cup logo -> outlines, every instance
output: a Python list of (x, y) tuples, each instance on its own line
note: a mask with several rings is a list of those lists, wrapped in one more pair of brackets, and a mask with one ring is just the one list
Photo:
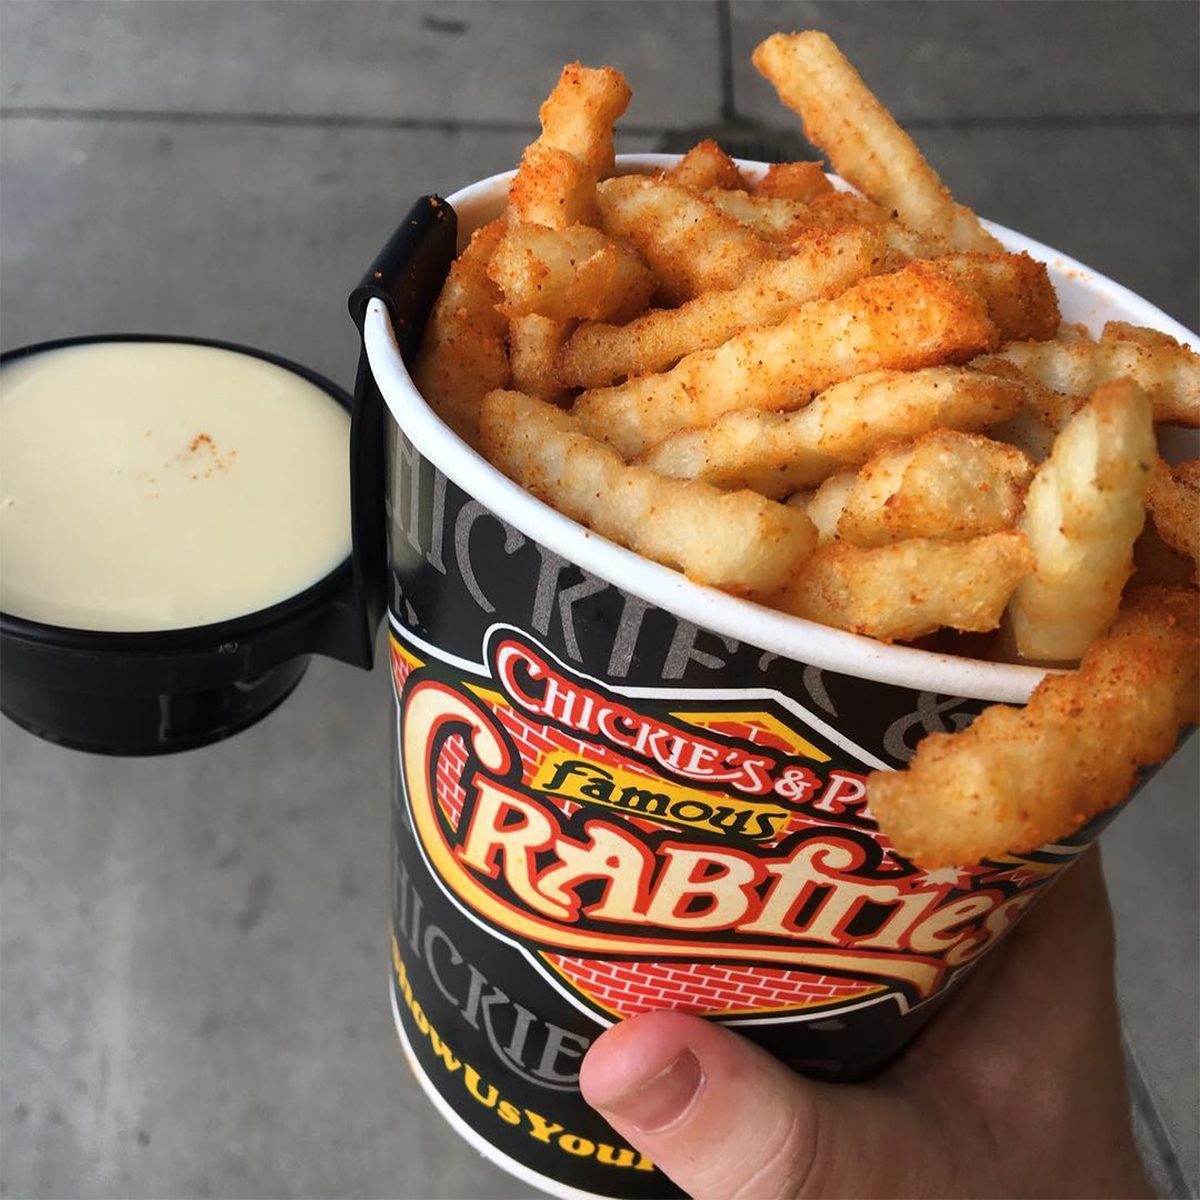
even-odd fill
[(478, 665), (452, 660), (395, 628), (391, 662), (399, 706), (400, 779), (408, 815), (429, 870), (458, 907), (493, 934), (521, 947), (543, 972), (606, 1018), (669, 1005), (718, 1015), (796, 1020), (891, 1000), (903, 1011), (929, 998), (1006, 931), (1073, 850), (1065, 847), (962, 869), (921, 871), (893, 852), (870, 818), (864, 774), (880, 761), (795, 701), (770, 689), (615, 689), (568, 667), (526, 634), (499, 624), (488, 630)]

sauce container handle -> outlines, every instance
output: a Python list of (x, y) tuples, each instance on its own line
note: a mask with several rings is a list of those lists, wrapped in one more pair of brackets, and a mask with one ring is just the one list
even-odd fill
[[(365, 346), (361, 345), (354, 390), (350, 440), (350, 461), (353, 586), (335, 599), (333, 617), (325, 626), (317, 652), (369, 670), (373, 663), (375, 634), (387, 605), (387, 537), (385, 455), (386, 438), (385, 403), (371, 372)], [(457, 217), (452, 207), (435, 194), (418, 199), (390, 237), (348, 299), (349, 311), (362, 339), (367, 304), (376, 298), (386, 303), (402, 356), (410, 364), (415, 353), (428, 315), (444, 281), (456, 249)]]

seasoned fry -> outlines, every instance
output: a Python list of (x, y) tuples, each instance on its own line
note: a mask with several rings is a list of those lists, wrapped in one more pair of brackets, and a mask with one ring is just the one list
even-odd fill
[[(793, 200), (808, 201), (834, 190), (819, 162), (799, 161), (796, 162), (772, 164), (764, 176), (751, 189), (754, 195)], [(720, 186), (741, 187), (741, 183), (720, 185)]]
[(1195, 566), (1200, 567), (1200, 459), (1190, 460), (1171, 468), (1160, 459), (1156, 462), (1146, 495), (1146, 504), (1158, 533), (1169, 546), (1178, 553), (1187, 556)]
[(868, 779), (869, 810), (899, 852), (925, 868), (959, 865), (1010, 853), (1023, 854), (1073, 833), (1094, 816), (1120, 803), (1130, 792), (1140, 768), (1168, 757), (1175, 748), (1180, 727), (1196, 721), (1198, 595), (1191, 590), (1155, 588), (1136, 593), (1109, 633), (1090, 646), (1076, 671), (1046, 677), (1023, 710), (995, 704), (961, 732), (926, 736), (906, 772), (875, 772)]
[(817, 196), (810, 202), (766, 196), (739, 190), (710, 189), (704, 196), (724, 213), (769, 241), (779, 244), (788, 244), (812, 229), (864, 225), (877, 227), (885, 231), (889, 244), (901, 258), (930, 257), (949, 253), (951, 248), (943, 239), (911, 230), (897, 221), (887, 212), (870, 201), (849, 193), (832, 191)]
[(614, 167), (613, 126), (628, 106), (632, 94), (623, 75), (611, 67), (587, 68), (576, 62), (564, 67), (557, 84), (539, 110), (542, 132), (537, 142), (568, 152), (591, 169), (596, 178), (604, 178)]
[(854, 487), (857, 477), (854, 472), (843, 472), (830, 477), (814, 491), (800, 491), (789, 498), (788, 503), (802, 505), (818, 530), (819, 542), (823, 544), (837, 540), (839, 523), (847, 501)]
[(1053, 337), (1061, 319), (1057, 298), (1045, 266), (1025, 253), (988, 255), (963, 253), (939, 257), (914, 265), (914, 270), (933, 272), (981, 296), (987, 306), (989, 317), (996, 325), (1005, 341), (1017, 339), (1047, 339)]
[(506, 217), (510, 222), (541, 225), (554, 229), (563, 229), (579, 224), (594, 226), (599, 224), (595, 174), (587, 165), (565, 150), (535, 142), (528, 147), (510, 187)]
[(995, 629), (1016, 584), (1033, 563), (1023, 535), (1012, 530), (957, 543), (918, 539), (865, 549), (838, 541), (821, 546), (793, 578), (775, 604), (794, 615), (883, 640), (912, 640), (944, 626), (973, 632)]
[(452, 263), (445, 283), (428, 319), (414, 370), (414, 384), (441, 419), (469, 444), (476, 445), (479, 403), (486, 392), (508, 384), (509, 366), (505, 342), (507, 321), (496, 309), (501, 294), (488, 277), (487, 266), (506, 229), (501, 219), (478, 229), (458, 259)]
[(667, 477), (700, 479), (725, 488), (751, 487), (769, 496), (782, 497), (796, 489), (814, 486), (841, 468), (860, 465), (886, 442), (907, 440), (942, 426), (977, 432), (1009, 419), (1023, 406), (1025, 390), (1020, 382), (963, 368), (936, 367), (910, 372), (885, 371), (863, 374), (828, 389), (801, 411), (784, 414), (753, 411), (732, 411), (708, 428), (681, 431), (662, 442), (645, 456), (644, 462)]
[(643, 311), (655, 287), (654, 277), (633, 252), (590, 226), (578, 225), (559, 231), (532, 224), (519, 224), (508, 227), (488, 266), (488, 275), (504, 294), (503, 312), (509, 316), (541, 315), (556, 320), (583, 319), (624, 321)]
[(1102, 633), (1116, 615), (1122, 590), (1132, 570), (1132, 548), (1144, 522), (1144, 497), (1156, 453), (1150, 408), (1143, 391), (1126, 379), (1101, 386), (1058, 435), (1050, 457), (1041, 465), (1029, 489), (1020, 526), (1028, 538), (1037, 569), (1019, 585), (1011, 607), (1012, 629), (1019, 654), (1028, 659), (1053, 663), (1078, 659), (1092, 639)]
[(790, 35), (774, 34), (758, 46), (751, 57), (756, 68), (774, 85), (783, 103), (800, 115), (807, 138), (826, 153), (838, 174), (914, 229), (944, 237), (956, 249), (997, 252), (1002, 248), (982, 227), (971, 211), (955, 203), (937, 174), (827, 35), (813, 31)]
[(631, 375), (668, 369), (689, 353), (718, 346), (743, 328), (776, 323), (799, 305), (817, 297), (834, 295), (882, 266), (887, 246), (878, 230), (854, 228), (812, 230), (796, 243), (789, 258), (762, 262), (736, 288), (704, 294), (675, 309), (655, 309), (624, 325), (592, 324), (579, 327), (564, 348), (559, 364), (560, 379), (566, 386), (601, 387)]
[(700, 193), (712, 188), (740, 189), (744, 187), (744, 181), (738, 168), (734, 162), (713, 139), (707, 139), (693, 147), (665, 174), (667, 178), (679, 185)]
[(1014, 343), (1003, 348), (1001, 355), (1050, 389), (1075, 395), (1088, 395), (1101, 384), (1121, 377), (1132, 379), (1148, 394), (1155, 420), (1200, 427), (1200, 355), (1166, 335), (1152, 331), (1143, 331), (1123, 323), (1109, 322), (1098, 342), (1078, 337), (1077, 331), (1051, 341)]
[(522, 486), (595, 531), (646, 556), (683, 570), (691, 579), (754, 598), (774, 593), (812, 552), (817, 532), (802, 511), (772, 502), (750, 492), (724, 493), (703, 484), (665, 480), (646, 468), (626, 466), (614, 452), (580, 433), (570, 415), (514, 391), (493, 391), (484, 400), (481, 421), (481, 442), (489, 459)]
[(704, 198), (671, 181), (633, 175), (608, 179), (598, 188), (602, 225), (607, 234), (630, 242), (657, 275), (664, 298), (670, 303), (679, 304), (707, 290), (735, 287), (762, 260), (779, 255), (778, 248), (724, 214)]
[(1033, 463), (1042, 463), (1051, 453), (1058, 431), (1044, 419), (1033, 405), (1021, 407), (1012, 418), (993, 427), (989, 432), (990, 437), (1008, 444), (1019, 450)]
[(913, 369), (948, 361), (960, 361), (996, 341), (996, 332), (979, 298), (938, 277), (905, 271), (867, 278), (834, 299), (811, 300), (775, 326), (744, 331), (717, 348), (690, 354), (669, 372), (631, 380), (622, 385), (585, 392), (575, 405), (584, 428), (632, 458), (678, 430), (708, 425), (728, 411), (745, 408), (792, 409), (804, 405), (820, 391), (845, 378), (877, 369)]
[[(1060, 430), (1067, 422), (1086, 402), (1086, 396), (1078, 396), (1046, 387), (1007, 359), (998, 355), (983, 355), (969, 363), (972, 368), (1020, 381), (1026, 387), (1026, 405), (1053, 434)], [(1060, 327), (1057, 336), (1061, 338), (1064, 327)]]
[(855, 474), (833, 476), (822, 484), (808, 510), (826, 541), (825, 524), (812, 513), (814, 505), (832, 513), (833, 496), (840, 496), (832, 536), (856, 546), (871, 547), (920, 537), (962, 542), (1012, 527), (1020, 513), (1033, 465), (1016, 449), (981, 436), (937, 429), (909, 444), (889, 445), (878, 452)]
[(514, 318), (509, 321), (509, 352), (512, 388), (547, 402), (559, 403), (568, 396), (558, 381), (556, 367), (557, 356), (574, 326), (573, 321), (560, 321), (533, 314)]
[(802, 201), (753, 194), (744, 190), (729, 190), (713, 188), (704, 193), (705, 197), (721, 211), (770, 241), (785, 243), (793, 241), (804, 232), (817, 224), (811, 205)]

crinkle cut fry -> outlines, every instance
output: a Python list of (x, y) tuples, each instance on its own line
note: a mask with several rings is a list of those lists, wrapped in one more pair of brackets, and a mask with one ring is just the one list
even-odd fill
[(589, 526), (598, 533), (649, 558), (681, 570), (692, 579), (742, 596), (761, 597), (774, 594), (816, 545), (816, 532), (806, 514), (747, 491), (726, 494), (703, 484), (665, 479), (644, 467), (626, 466), (613, 451), (581, 433), (570, 415), (518, 392), (494, 391), (484, 399), (480, 434), (486, 456), (513, 480), (566, 515)]
[(531, 223), (562, 230), (577, 224), (596, 226), (600, 221), (596, 192), (597, 180), (613, 170), (613, 126), (627, 107), (632, 94), (622, 74), (611, 68), (590, 69), (575, 63), (567, 65), (540, 111), (542, 133), (527, 147), (509, 190), (507, 215), (510, 221)]
[(587, 68), (576, 62), (564, 66), (557, 84), (539, 110), (542, 132), (539, 142), (568, 152), (586, 164), (599, 179), (612, 171), (614, 165), (613, 126), (628, 106), (632, 93), (622, 73), (610, 67)]
[(665, 177), (682, 186), (701, 192), (714, 187), (740, 189), (745, 185), (738, 167), (713, 139), (707, 139), (696, 144), (671, 168), (665, 173)]
[(510, 223), (488, 266), (489, 277), (504, 292), (504, 314), (513, 317), (535, 314), (557, 320), (594, 319), (623, 322), (643, 311), (656, 285), (651, 273), (631, 250), (594, 228), (583, 224), (557, 230), (529, 223)]
[(1146, 497), (1147, 506), (1159, 535), (1175, 551), (1189, 558), (1195, 568), (1200, 568), (1200, 459), (1194, 459), (1170, 467), (1159, 458), (1152, 474)]
[(965, 359), (997, 340), (998, 335), (979, 297), (936, 275), (917, 276), (908, 268), (891, 274), (868, 277), (835, 298), (808, 302), (777, 325), (744, 331), (717, 348), (690, 354), (668, 373), (640, 377), (618, 386), (584, 392), (574, 407), (587, 430), (629, 457), (641, 454), (676, 431), (708, 425), (727, 412), (738, 409), (796, 409), (826, 388), (850, 376), (881, 369), (912, 369)]
[(1072, 834), (1092, 818), (1125, 800), (1141, 768), (1167, 758), (1174, 751), (1181, 727), (1197, 722), (1198, 594), (1192, 589), (1150, 588), (1133, 594), (1110, 632), (1092, 644), (1076, 671), (1046, 677), (1023, 709), (997, 705), (984, 712), (968, 729), (952, 734), (931, 734), (922, 741), (906, 771), (873, 773), (868, 780), (869, 811), (899, 853), (925, 868), (966, 865), (1011, 853), (1021, 854)]
[(743, 328), (776, 323), (807, 300), (835, 294), (882, 267), (887, 248), (882, 232), (868, 228), (813, 229), (795, 244), (787, 258), (762, 262), (737, 286), (726, 291), (708, 292), (675, 309), (654, 309), (626, 324), (584, 324), (573, 334), (560, 355), (559, 372), (564, 386), (603, 387), (631, 375), (668, 369), (689, 353), (718, 346)]
[(772, 164), (762, 178), (752, 186), (752, 194), (784, 199), (808, 201), (833, 190), (821, 164), (813, 161), (798, 161)]
[(914, 229), (945, 237), (957, 249), (997, 252), (1000, 244), (983, 230), (975, 214), (957, 204), (911, 138), (901, 128), (826, 34), (809, 30), (799, 34), (774, 34), (756, 48), (751, 58), (756, 68), (774, 85), (783, 103), (801, 116), (806, 136), (827, 154), (836, 172)]
[(916, 538), (888, 545), (864, 548), (838, 542), (823, 544), (797, 573), (775, 604), (785, 611), (804, 618), (885, 641), (916, 639), (943, 627), (984, 633), (997, 627), (1013, 588), (1033, 563), (1023, 536), (1016, 531), (1005, 531), (958, 543)]
[(476, 230), (466, 248), (453, 263), (427, 323), (413, 373), (416, 388), (444, 422), (469, 444), (477, 444), (479, 403), (488, 391), (508, 384), (509, 366), (506, 345), (507, 321), (496, 308), (502, 294), (489, 278), (486, 269), (506, 229), (502, 218)]
[(1200, 354), (1156, 331), (1148, 331), (1117, 322), (1109, 322), (1098, 342), (1082, 336), (1070, 326), (1051, 341), (1018, 342), (1007, 345), (998, 353), (1049, 389), (1073, 395), (1089, 395), (1100, 385), (1123, 377), (1134, 381), (1148, 394), (1155, 422), (1171, 422), (1194, 427), (1200, 426)]
[(1110, 624), (1118, 610), (1122, 591), (1132, 571), (1133, 548), (1145, 520), (1144, 498), (1155, 456), (1155, 442), (1149, 406), (1143, 392), (1127, 379), (1101, 385), (1057, 436), (1049, 458), (1040, 466), (1028, 491), (1019, 527), (1025, 532), (1035, 559), (1035, 571), (1018, 586), (1010, 608), (1011, 630), (1021, 657), (1038, 662), (1076, 661), (1088, 644)]
[(793, 490), (815, 486), (842, 468), (859, 466), (886, 442), (910, 439), (940, 427), (977, 432), (1013, 418), (1023, 404), (1028, 385), (1018, 379), (1000, 377), (962, 367), (934, 367), (910, 372), (883, 371), (864, 373), (829, 388), (805, 408), (790, 414), (745, 410), (730, 412), (709, 427), (679, 431), (654, 447), (643, 460), (656, 471), (677, 478), (699, 478), (721, 487), (751, 487), (767, 496), (783, 497)]
[(628, 174), (607, 180), (598, 187), (602, 226), (610, 236), (624, 239), (633, 245), (658, 278), (663, 296), (671, 304), (683, 303), (707, 290), (735, 287), (759, 262), (784, 252), (725, 214), (704, 198), (669, 180)]
[(986, 303), (989, 316), (997, 326), (1004, 341), (1033, 339), (1042, 340), (1053, 337), (1060, 324), (1061, 316), (1057, 296), (1045, 266), (1024, 252), (995, 254), (963, 253), (946, 255), (915, 264), (914, 270), (933, 272), (977, 293)]
[[(962, 542), (1012, 527), (1020, 513), (1033, 465), (1017, 448), (974, 434), (939, 428), (910, 443), (893, 443), (882, 448), (854, 475), (833, 477), (823, 483), (807, 508), (826, 541), (835, 537), (856, 546), (875, 546), (917, 537)], [(814, 515), (814, 504), (823, 517)]]

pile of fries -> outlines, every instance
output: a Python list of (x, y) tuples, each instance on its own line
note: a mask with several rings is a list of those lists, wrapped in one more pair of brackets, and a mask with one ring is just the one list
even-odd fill
[(1045, 265), (1003, 249), (969, 209), (955, 203), (935, 171), (826, 35), (810, 32), (768, 37), (752, 59), (852, 191), (834, 186), (818, 162), (781, 163), (750, 179), (713, 141), (700, 143), (663, 174), (614, 175), (613, 128), (631, 98), (619, 71), (568, 65), (541, 110), (542, 135), (525, 152), (501, 217), (476, 231), (451, 270), (428, 322), (414, 378), (444, 422), (514, 480), (576, 521), (697, 581), (813, 621), (887, 641), (913, 641), (944, 629), (989, 634), (994, 658), (1080, 668), (1046, 678), (1025, 710), (995, 708), (963, 733), (925, 739), (908, 771), (871, 778), (871, 810), (900, 852), (927, 866), (963, 863), (1061, 838), (1127, 794), (1140, 767), (1169, 755), (1182, 725), (1196, 720), (1200, 463), (1169, 467), (1158, 456), (1155, 423), (1200, 425), (1200, 357), (1163, 333), (1111, 322), (1098, 339), (1063, 322)]

